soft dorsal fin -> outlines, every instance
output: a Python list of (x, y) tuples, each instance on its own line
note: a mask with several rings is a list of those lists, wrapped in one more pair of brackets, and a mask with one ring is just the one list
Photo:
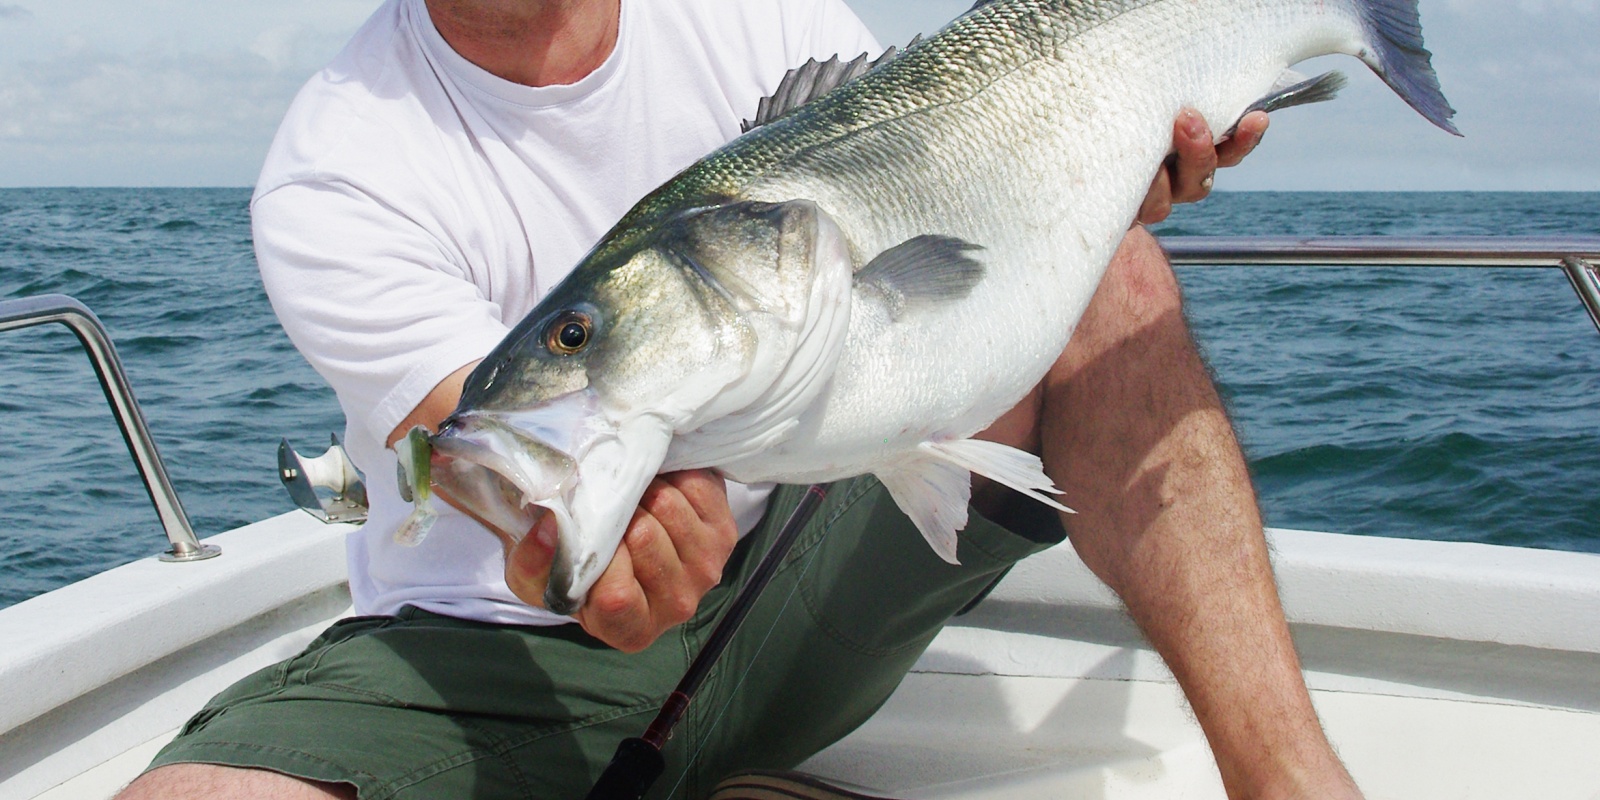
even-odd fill
[[(1241, 117), (1257, 110), (1270, 112), (1289, 107), (1333, 100), (1347, 84), (1347, 79), (1343, 72), (1336, 70), (1311, 78), (1292, 70), (1285, 70), (1279, 77), (1268, 94), (1246, 108)], [(1238, 122), (1229, 128), (1224, 138), (1230, 138), (1236, 131)]]
[[(759, 102), (755, 119), (741, 122), (742, 133), (767, 124), (781, 117), (849, 81), (891, 60), (902, 51), (892, 46), (875, 60), (870, 60), (865, 52), (848, 62), (842, 62), (837, 54), (824, 63), (813, 59), (787, 73), (771, 96), (765, 97)], [(907, 50), (922, 40), (920, 34), (907, 45)]]
[(880, 253), (855, 274), (855, 282), (858, 287), (876, 292), (882, 297), (892, 319), (897, 319), (907, 310), (920, 306), (960, 299), (967, 296), (986, 273), (983, 264), (968, 254), (972, 250), (982, 250), (981, 246), (950, 236), (926, 234), (914, 237)]

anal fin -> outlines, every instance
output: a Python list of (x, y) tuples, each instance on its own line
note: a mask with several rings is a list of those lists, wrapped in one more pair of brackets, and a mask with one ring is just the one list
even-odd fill
[[(1268, 94), (1246, 108), (1241, 117), (1258, 110), (1270, 112), (1289, 107), (1333, 100), (1347, 84), (1347, 78), (1341, 71), (1335, 70), (1310, 78), (1292, 70), (1285, 70)], [(1222, 139), (1232, 138), (1237, 129), (1238, 121), (1223, 135)]]

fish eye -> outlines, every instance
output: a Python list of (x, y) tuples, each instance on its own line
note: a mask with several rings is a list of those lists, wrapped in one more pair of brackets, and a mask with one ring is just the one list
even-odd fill
[(590, 316), (581, 312), (568, 310), (558, 315), (547, 327), (545, 335), (546, 346), (550, 351), (559, 355), (572, 355), (583, 349), (588, 343), (591, 337), (593, 322)]

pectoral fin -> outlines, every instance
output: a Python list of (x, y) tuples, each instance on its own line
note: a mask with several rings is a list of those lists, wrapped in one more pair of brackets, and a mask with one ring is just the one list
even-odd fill
[(431, 459), (431, 438), (427, 429), (416, 425), (405, 436), (395, 442), (394, 449), (397, 454), (397, 464), (400, 493), (403, 499), (414, 504), (414, 508), (394, 534), (394, 541), (402, 546), (415, 547), (423, 541), (437, 520), (437, 512), (432, 508)]
[(856, 287), (880, 295), (892, 319), (898, 319), (906, 312), (920, 307), (962, 299), (968, 295), (986, 273), (983, 264), (969, 254), (973, 251), (982, 250), (980, 246), (955, 237), (939, 235), (919, 235), (881, 252), (855, 275)]

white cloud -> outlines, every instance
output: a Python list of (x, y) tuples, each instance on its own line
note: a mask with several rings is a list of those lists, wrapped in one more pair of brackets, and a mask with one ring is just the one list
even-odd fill
[(931, 34), (972, 6), (972, 0), (846, 0), (883, 45), (903, 45), (917, 34)]
[[(378, 0), (277, 0), (271, 3), (217, 3), (204, 0), (151, 0), (137, 4), (99, 0), (60, 0), (27, 6), (0, 1), (0, 184), (251, 184), (281, 114), (304, 79), (329, 59), (377, 4)], [(1423, 23), (1446, 93), (1460, 113), (1456, 120), (1468, 138), (1456, 140), (1426, 124), (1358, 63), (1345, 57), (1319, 66), (1351, 72), (1353, 84), (1337, 102), (1282, 112), (1259, 153), (1218, 179), (1222, 188), (1383, 189), (1424, 188), (1556, 188), (1600, 190), (1600, 161), (1592, 152), (1600, 125), (1600, 51), (1590, 40), (1600, 25), (1600, 0), (1422, 0)], [(968, 8), (972, 0), (848, 0), (884, 43), (904, 44), (915, 32), (932, 32)]]
[[(1343, 57), (1314, 61), (1304, 72), (1341, 68), (1352, 76), (1352, 85), (1336, 102), (1276, 114), (1266, 143), (1242, 165), (1218, 177), (1224, 189), (1553, 189), (1600, 190), (1600, 160), (1594, 154), (1600, 128), (1600, 51), (1592, 41), (1600, 25), (1600, 0), (1421, 0), (1423, 28), (1446, 93), (1459, 113), (1455, 120), (1467, 137), (1461, 140), (1434, 129), (1401, 102), (1359, 62)], [(884, 43), (903, 42), (915, 31), (932, 31), (972, 5), (968, 0), (849, 0)]]
[[(253, 182), (272, 135), (295, 92), (308, 76), (330, 59), (375, 4), (366, 1), (306, 5), (304, 9), (276, 7), (269, 14), (256, 3), (228, 18), (213, 4), (164, 10), (187, 21), (182, 29), (117, 17), (124, 9), (107, 5), (104, 16), (76, 14), (68, 20), (41, 18), (48, 42), (32, 41), (22, 55), (0, 56), (0, 185), (248, 185)], [(5, 54), (7, 42), (0, 38), (0, 54)]]

